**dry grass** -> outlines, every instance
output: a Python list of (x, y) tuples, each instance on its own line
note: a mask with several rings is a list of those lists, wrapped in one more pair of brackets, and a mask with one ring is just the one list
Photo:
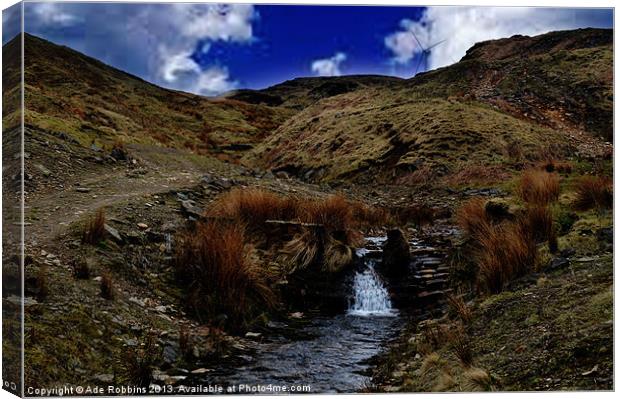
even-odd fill
[(467, 392), (484, 391), (494, 391), (495, 389), (492, 379), (486, 371), (480, 368), (472, 367), (464, 371), (463, 376), (463, 390)]
[(39, 268), (36, 279), (37, 299), (41, 301), (45, 299), (49, 296), (48, 274), (48, 270), (46, 265), (41, 265)]
[(249, 323), (250, 319), (265, 311), (273, 308), (276, 303), (276, 296), (268, 283), (265, 273), (257, 264), (251, 247), (246, 245), (245, 230), (243, 226), (238, 224), (211, 223), (198, 223), (194, 231), (189, 231), (179, 236), (176, 257), (176, 272), (180, 281), (189, 285), (188, 291), (187, 306), (200, 320), (211, 321), (222, 314), (227, 315), (226, 325), (233, 329), (241, 328)]
[(106, 272), (101, 275), (100, 286), (100, 293), (101, 297), (107, 300), (113, 300), (115, 296), (115, 291), (113, 283), (113, 279), (109, 273)]
[(456, 220), (459, 227), (474, 239), (488, 235), (492, 227), (491, 222), (486, 212), (485, 208), (486, 200), (480, 197), (476, 197), (465, 202), (456, 212)]
[(552, 158), (549, 158), (538, 163), (539, 169), (543, 170), (549, 173), (556, 172), (563, 174), (570, 174), (573, 168), (571, 163), (567, 161), (563, 161)]
[(320, 262), (319, 256), (323, 247), (325, 239), (324, 235), (321, 230), (309, 228), (304, 228), (302, 232), (294, 236), (292, 240), (288, 241), (281, 250), (281, 263), (289, 265), (290, 267), (287, 273), (292, 273), (298, 269), (303, 270), (308, 268), (314, 264)]
[(268, 220), (293, 220), (297, 219), (299, 202), (295, 199), (281, 196), (265, 190), (254, 188), (246, 189), (234, 189), (220, 196), (212, 205), (206, 215), (211, 216), (235, 219), (249, 226), (256, 226)]
[(549, 172), (533, 169), (528, 169), (522, 173), (521, 177), (518, 183), (516, 193), (525, 203), (533, 204), (544, 205), (557, 200), (560, 192), (559, 175), (556, 173), (547, 173)]
[(234, 189), (220, 196), (213, 204), (207, 212), (207, 216), (225, 218), (240, 222), (253, 227), (257, 226), (268, 220), (274, 220), (295, 221), (323, 225), (328, 231), (343, 231), (364, 225), (384, 223), (390, 218), (388, 212), (379, 208), (370, 207), (358, 202), (348, 200), (340, 195), (332, 195), (323, 199), (302, 199), (284, 196), (258, 188), (251, 188), (247, 189)]
[(446, 296), (447, 301), (451, 311), (464, 323), (467, 324), (471, 321), (472, 317), (472, 312), (468, 305), (465, 302), (461, 296), (451, 295), (451, 294)]
[(145, 342), (142, 346), (135, 348), (129, 348), (122, 353), (121, 366), (124, 371), (123, 376), (127, 383), (140, 387), (148, 387), (153, 379), (153, 372), (161, 362), (161, 348), (157, 346), (154, 334), (149, 334)]
[(106, 233), (105, 226), (105, 212), (103, 208), (97, 210), (96, 214), (87, 221), (83, 231), (82, 238), (82, 242), (87, 244), (91, 244), (93, 245), (98, 243), (104, 238)]
[[(515, 278), (522, 276), (535, 268), (538, 253), (537, 244), (547, 240), (551, 251), (557, 251), (557, 237), (554, 226), (552, 213), (550, 207), (536, 204), (529, 206), (513, 220), (505, 221), (501, 223), (493, 223), (485, 209), (485, 200), (481, 198), (475, 198), (465, 202), (457, 212), (457, 221), (459, 225), (469, 236), (472, 240), (471, 244), (477, 269), (476, 274), (476, 285), (479, 291), (489, 293), (498, 293), (502, 291), (506, 284)], [(459, 307), (455, 302), (452, 306)]]
[(475, 184), (490, 184), (504, 181), (510, 178), (510, 174), (507, 170), (505, 166), (499, 165), (487, 165), (467, 164), (462, 167), (458, 168), (457, 167), (455, 172), (448, 175), (443, 178), (444, 183), (449, 186), (456, 187)]
[(576, 198), (573, 205), (574, 205), (575, 209), (584, 211), (595, 208), (600, 210), (605, 209), (611, 209), (613, 206), (613, 182), (609, 177), (589, 176), (583, 176), (577, 183), (575, 189)]
[(425, 204), (413, 204), (408, 207), (394, 208), (392, 211), (394, 215), (392, 219), (400, 225), (411, 223), (418, 228), (432, 223), (435, 218), (435, 210), (427, 205)]
[(72, 265), (73, 267), (73, 276), (78, 279), (89, 279), (91, 274), (90, 268), (86, 259), (80, 257), (76, 257), (73, 261)]
[(436, 180), (436, 174), (434, 170), (428, 165), (424, 165), (418, 169), (403, 176), (397, 179), (396, 182), (398, 184), (410, 186), (429, 185)]
[(459, 323), (453, 323), (452, 325), (445, 329), (446, 339), (450, 350), (464, 367), (470, 367), (473, 363), (474, 356), (473, 355), (473, 351), (471, 345), (471, 341), (463, 326)]
[(353, 225), (353, 205), (343, 197), (339, 195), (333, 195), (324, 200), (314, 201), (303, 201), (300, 206), (299, 215), (301, 220), (308, 223), (314, 223), (324, 225), (328, 230), (335, 231), (345, 231)]

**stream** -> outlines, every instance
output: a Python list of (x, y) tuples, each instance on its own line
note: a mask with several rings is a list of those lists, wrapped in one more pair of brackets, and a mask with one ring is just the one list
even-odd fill
[[(275, 323), (273, 330), (259, 341), (253, 341), (251, 354), (242, 356), (244, 361), (237, 365), (217, 369), (199, 379), (196, 383), (223, 386), (246, 386), (246, 391), (236, 393), (253, 393), (247, 387), (267, 386), (271, 385), (286, 386), (309, 385), (310, 393), (358, 392), (370, 382), (367, 373), (370, 359), (380, 353), (386, 343), (397, 336), (404, 324), (404, 320), (392, 306), (388, 289), (374, 269), (377, 255), (384, 237), (367, 238), (367, 246), (356, 251), (364, 263), (353, 276), (349, 308), (346, 313), (333, 316), (318, 315), (313, 317), (299, 327), (291, 327), (283, 323)], [(257, 393), (275, 393), (261, 390)]]

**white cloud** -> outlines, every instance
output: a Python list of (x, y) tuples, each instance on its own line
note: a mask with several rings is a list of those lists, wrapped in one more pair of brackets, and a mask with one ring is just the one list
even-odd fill
[(319, 76), (339, 76), (342, 74), (340, 69), (340, 65), (345, 61), (347, 57), (345, 53), (339, 52), (333, 56), (329, 58), (316, 60), (312, 62), (311, 67), (312, 71)]
[(149, 42), (159, 43), (149, 61), (150, 72), (155, 82), (171, 88), (206, 95), (216, 95), (235, 87), (237, 83), (230, 79), (228, 70), (224, 67), (211, 66), (205, 68), (190, 57), (202, 40), (200, 51), (204, 54), (208, 53), (211, 43), (218, 41), (231, 42), (251, 42), (253, 35), (252, 23), (255, 17), (254, 6), (239, 4), (222, 5), (216, 4), (184, 4), (176, 3), (168, 5), (159, 5), (148, 7), (134, 19), (134, 28), (144, 33), (150, 38)]
[(32, 5), (34, 13), (41, 24), (63, 27), (70, 26), (75, 24), (81, 22), (81, 19), (75, 15), (65, 10), (62, 3), (36, 3)]
[(200, 94), (211, 96), (235, 89), (237, 86), (237, 82), (231, 80), (227, 69), (215, 66), (208, 69), (200, 73), (198, 77), (197, 89)]
[(532, 36), (556, 30), (572, 29), (582, 26), (583, 22), (579, 20), (575, 10), (567, 9), (508, 7), (429, 7), (419, 21), (401, 20), (401, 29), (385, 37), (384, 44), (393, 54), (392, 60), (397, 63), (407, 63), (421, 50), (410, 32), (414, 32), (424, 47), (427, 48), (438, 42), (445, 41), (432, 49), (428, 59), (428, 68), (433, 69), (454, 63), (464, 56), (467, 50), (477, 42), (508, 37), (519, 34)]
[[(105, 62), (121, 67), (154, 83), (168, 88), (201, 94), (214, 95), (235, 87), (236, 83), (225, 66), (216, 66), (216, 59), (209, 65), (199, 65), (191, 56), (197, 48), (201, 54), (208, 54), (212, 44), (218, 42), (252, 43), (254, 39), (253, 26), (256, 15), (254, 6), (245, 4), (209, 4), (201, 3), (187, 4), (179, 3), (163, 4), (133, 3), (135, 4), (62, 2), (58, 3), (25, 3), (28, 32), (49, 37), (43, 32), (53, 32), (63, 39), (59, 41), (85, 53), (97, 56)], [(92, 40), (82, 40), (65, 41), (62, 28), (69, 26), (84, 26)]]

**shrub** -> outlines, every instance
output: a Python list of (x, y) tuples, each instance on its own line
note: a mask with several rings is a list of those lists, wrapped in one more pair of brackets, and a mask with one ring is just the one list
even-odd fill
[(459, 317), (463, 323), (469, 323), (472, 318), (472, 312), (468, 305), (465, 302), (461, 296), (447, 295), (446, 298), (451, 311)]
[(432, 183), (432, 182), (436, 180), (436, 174), (434, 170), (428, 165), (423, 165), (422, 167), (399, 178), (396, 181), (397, 184), (407, 185), (409, 186), (428, 185)]
[(500, 182), (509, 179), (510, 174), (504, 166), (498, 165), (467, 164), (457, 168), (456, 171), (445, 177), (443, 180), (448, 186), (459, 186), (477, 184), (490, 184)]
[(113, 300), (115, 296), (115, 292), (111, 275), (106, 272), (102, 274), (100, 282), (100, 293), (101, 297), (107, 300)]
[(207, 213), (207, 216), (212, 216), (228, 218), (237, 220), (249, 226), (255, 226), (268, 220), (293, 220), (297, 218), (298, 210), (298, 201), (293, 198), (287, 198), (265, 190), (254, 188), (246, 189), (234, 189), (220, 196), (213, 204)]
[(103, 207), (102, 209), (97, 210), (96, 214), (87, 221), (83, 233), (82, 238), (82, 242), (88, 244), (96, 244), (102, 240), (105, 236), (106, 232), (105, 227), (105, 213)]
[(493, 384), (493, 380), (486, 371), (482, 369), (474, 367), (469, 368), (463, 373), (464, 381), (463, 387), (465, 392), (480, 391), (494, 391), (495, 389)]
[(435, 217), (434, 209), (430, 207), (425, 204), (414, 204), (407, 207), (402, 208), (398, 208), (394, 210), (396, 219), (399, 224), (405, 224), (410, 222), (418, 228), (432, 223)]
[(303, 222), (321, 224), (331, 231), (344, 231), (353, 226), (353, 205), (340, 195), (333, 195), (325, 199), (313, 201), (303, 201), (300, 206), (300, 218)]
[(275, 306), (276, 299), (264, 273), (256, 264), (252, 248), (245, 244), (245, 228), (239, 224), (226, 224), (211, 222), (198, 224), (194, 231), (188, 231), (180, 237), (176, 255), (176, 270), (178, 279), (182, 282), (189, 284), (187, 302), (187, 306), (200, 320), (211, 321), (222, 313), (227, 316), (226, 322), (231, 329), (245, 327), (251, 318)]
[(135, 348), (128, 348), (124, 353), (121, 360), (125, 379), (130, 384), (141, 387), (148, 387), (153, 379), (153, 372), (162, 360), (161, 348), (157, 346), (155, 337), (150, 333), (145, 342), (141, 347)]
[(529, 169), (522, 174), (517, 187), (517, 195), (524, 201), (531, 204), (538, 204), (543, 205), (557, 200), (560, 192), (559, 177), (556, 173), (550, 173), (543, 171), (533, 169)]
[(81, 257), (76, 257), (73, 261), (73, 274), (75, 278), (80, 279), (89, 279), (91, 274), (90, 268), (87, 261)]
[(560, 173), (569, 174), (572, 172), (572, 164), (567, 161), (561, 161), (551, 158), (550, 158), (543, 161), (538, 164), (540, 169), (545, 171), (549, 173), (556, 172)]
[(37, 299), (42, 300), (48, 297), (49, 293), (48, 278), (48, 270), (46, 265), (41, 265), (39, 268), (36, 279)]
[(463, 366), (468, 367), (473, 364), (473, 352), (471, 346), (471, 340), (460, 323), (456, 323), (445, 329), (446, 340), (451, 351), (461, 363)]
[(613, 206), (613, 183), (611, 179), (606, 177), (590, 176), (583, 176), (578, 182), (575, 189), (576, 195), (574, 206), (577, 210), (585, 211), (593, 208), (600, 209), (611, 209)]
[(467, 201), (457, 210), (456, 217), (457, 225), (473, 238), (483, 237), (488, 234), (492, 226), (485, 209), (486, 200), (480, 197), (476, 197)]
[(480, 291), (495, 294), (502, 291), (506, 283), (516, 278), (524, 275), (535, 267), (537, 255), (536, 243), (531, 229), (533, 225), (529, 223), (528, 218), (521, 216), (515, 222), (494, 226), (489, 230), (487, 235), (478, 237), (478, 247), (476, 255), (478, 266), (477, 286)]

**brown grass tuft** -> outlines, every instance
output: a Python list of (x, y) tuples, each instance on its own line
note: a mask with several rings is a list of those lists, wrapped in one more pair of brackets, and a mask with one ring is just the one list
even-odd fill
[(545, 160), (538, 163), (539, 169), (543, 170), (549, 173), (556, 172), (563, 174), (570, 174), (572, 171), (572, 164), (567, 161), (562, 161), (552, 158), (550, 158)]
[(464, 367), (470, 367), (473, 363), (473, 352), (471, 346), (471, 342), (470, 338), (463, 327), (460, 323), (456, 323), (445, 329), (446, 340), (451, 351), (461, 363)]
[(418, 228), (432, 223), (435, 218), (435, 210), (427, 205), (425, 204), (413, 204), (406, 207), (392, 209), (394, 213), (394, 218), (398, 224), (404, 224), (411, 223)]
[(154, 334), (149, 334), (145, 342), (142, 346), (135, 348), (128, 348), (123, 353), (121, 361), (121, 366), (124, 371), (124, 379), (130, 384), (141, 387), (148, 387), (153, 379), (153, 372), (162, 361), (161, 348), (157, 346)]
[(463, 381), (464, 379), (463, 387), (464, 391), (468, 392), (481, 391), (494, 391), (495, 389), (493, 382), (491, 378), (488, 373), (484, 370), (476, 367), (473, 367), (466, 370), (463, 374)]
[(90, 279), (91, 271), (87, 260), (81, 257), (77, 257), (72, 261), (73, 271), (73, 276), (78, 279)]
[(408, 173), (401, 177), (396, 180), (396, 183), (399, 184), (410, 186), (428, 185), (436, 180), (436, 174), (434, 170), (428, 165), (424, 165), (416, 170), (412, 172)]
[(256, 188), (249, 188), (247, 189), (234, 189), (220, 196), (213, 204), (207, 213), (207, 216), (212, 216), (228, 218), (237, 220), (249, 226), (254, 226), (263, 223), (267, 220), (293, 220), (297, 219), (298, 211), (298, 201), (293, 198), (284, 197), (268, 191)]
[(459, 317), (463, 323), (469, 323), (472, 318), (472, 312), (468, 305), (465, 302), (461, 296), (451, 295), (447, 295), (446, 298), (449, 306), (453, 313)]
[(87, 244), (91, 244), (93, 245), (98, 243), (104, 238), (106, 233), (105, 226), (105, 213), (103, 207), (97, 210), (96, 214), (87, 221), (82, 235), (82, 242)]
[(489, 234), (492, 225), (485, 209), (486, 200), (480, 196), (469, 200), (462, 205), (458, 210), (456, 214), (457, 225), (473, 238), (483, 237)]
[(575, 188), (576, 198), (574, 205), (575, 209), (584, 211), (595, 208), (600, 210), (603, 209), (611, 209), (613, 206), (613, 183), (611, 179), (607, 177), (591, 176), (583, 176), (577, 183)]
[(42, 301), (47, 298), (49, 294), (48, 275), (48, 270), (46, 265), (41, 265), (39, 268), (36, 279), (37, 299)]
[(304, 222), (324, 225), (328, 230), (335, 231), (345, 231), (353, 225), (353, 205), (340, 195), (333, 195), (323, 200), (315, 201), (303, 201), (300, 207), (300, 217)]
[(194, 231), (189, 231), (179, 237), (176, 258), (176, 272), (180, 281), (189, 284), (187, 305), (201, 320), (210, 321), (222, 314), (227, 315), (226, 325), (234, 329), (241, 328), (248, 324), (250, 319), (275, 306), (276, 298), (263, 271), (256, 263), (252, 248), (245, 244), (245, 228), (239, 224), (211, 223), (198, 223)]
[(115, 296), (115, 292), (112, 278), (110, 274), (105, 272), (101, 275), (100, 286), (100, 293), (101, 297), (107, 300), (113, 300)]
[(490, 184), (504, 181), (510, 179), (510, 173), (506, 170), (505, 166), (493, 165), (468, 164), (456, 169), (456, 172), (450, 174), (443, 178), (444, 183), (449, 186), (455, 187), (474, 184)]
[(535, 204), (544, 205), (557, 200), (560, 192), (559, 177), (558, 173), (550, 173), (543, 171), (534, 169), (530, 169), (523, 172), (517, 186), (517, 195), (524, 201), (531, 204)]

